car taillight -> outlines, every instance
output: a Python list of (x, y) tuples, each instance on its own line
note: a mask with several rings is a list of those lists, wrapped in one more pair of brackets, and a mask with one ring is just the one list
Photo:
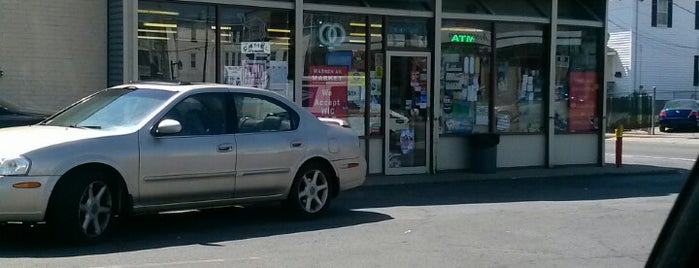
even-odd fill
[(694, 110), (690, 113), (689, 117), (697, 117), (698, 113), (698, 112)]
[(661, 111), (659, 114), (659, 117), (665, 117), (666, 116), (666, 112), (665, 111)]

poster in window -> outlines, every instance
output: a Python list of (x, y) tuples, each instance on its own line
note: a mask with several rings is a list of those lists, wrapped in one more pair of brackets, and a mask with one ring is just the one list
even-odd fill
[(287, 84), (288, 68), (288, 63), (285, 61), (269, 61), (269, 89), (282, 90), (286, 89)]
[(569, 105), (568, 114), (569, 118), (568, 123), (570, 132), (575, 132), (590, 131), (596, 129), (595, 117), (597, 105), (597, 73), (594, 71), (571, 71), (569, 75), (570, 79), (569, 83)]
[(243, 72), (243, 85), (246, 86), (260, 88), (267, 88), (268, 77), (267, 70), (267, 61), (263, 60), (243, 60), (242, 63), (244, 69)]
[(309, 85), (308, 96), (304, 96), (304, 101), (310, 112), (319, 117), (328, 117), (343, 118), (347, 116), (347, 79), (348, 71), (347, 66), (309, 66)]
[(224, 80), (226, 84), (240, 86), (242, 85), (243, 77), (243, 70), (241, 66), (224, 66)]

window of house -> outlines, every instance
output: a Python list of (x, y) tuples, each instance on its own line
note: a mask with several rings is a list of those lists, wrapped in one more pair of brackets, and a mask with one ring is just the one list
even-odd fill
[(652, 5), (652, 17), (651, 19), (652, 27), (668, 27), (668, 28), (672, 27), (672, 0), (653, 0)]
[(190, 56), (190, 67), (193, 69), (197, 68), (196, 67), (196, 53), (191, 53)]

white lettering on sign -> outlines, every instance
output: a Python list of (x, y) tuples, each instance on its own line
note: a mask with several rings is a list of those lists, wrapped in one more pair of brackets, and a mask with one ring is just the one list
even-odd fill
[(265, 54), (269, 54), (271, 53), (270, 44), (269, 42), (241, 42), (241, 53), (246, 54), (256, 54), (260, 53)]

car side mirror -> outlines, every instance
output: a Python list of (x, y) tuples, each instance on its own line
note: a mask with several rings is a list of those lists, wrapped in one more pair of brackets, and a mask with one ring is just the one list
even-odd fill
[(179, 133), (182, 129), (182, 127), (179, 121), (172, 119), (165, 119), (161, 121), (160, 121), (157, 126), (155, 130), (155, 134), (159, 136)]

